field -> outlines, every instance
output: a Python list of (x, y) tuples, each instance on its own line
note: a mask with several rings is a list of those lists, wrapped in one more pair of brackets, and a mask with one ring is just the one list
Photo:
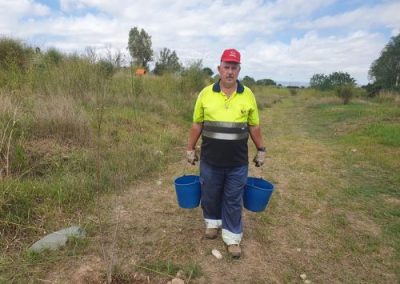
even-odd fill
[[(0, 228), (1, 232), (0, 283), (101, 283), (166, 283), (178, 273), (188, 283), (300, 283), (309, 280), (313, 283), (395, 283), (400, 281), (400, 173), (400, 110), (398, 101), (387, 96), (378, 100), (358, 97), (345, 106), (333, 94), (304, 89), (292, 94), (287, 89), (257, 87), (255, 91), (261, 112), (263, 134), (268, 151), (266, 164), (260, 172), (250, 166), (250, 175), (261, 175), (275, 184), (276, 188), (268, 209), (261, 213), (244, 212), (245, 227), (242, 258), (236, 261), (229, 258), (221, 240), (204, 240), (201, 209), (185, 210), (178, 208), (173, 185), (174, 178), (185, 172), (198, 172), (197, 167), (184, 166), (184, 151), (196, 92), (208, 82), (193, 73), (184, 77), (131, 77), (124, 71), (105, 77), (79, 61), (73, 70), (82, 70), (77, 74), (69, 71), (69, 65), (55, 67), (51, 73), (32, 72), (28, 83), (15, 74), (14, 85), (2, 88), (0, 98), (2, 179), (0, 189)], [(27, 248), (42, 235), (71, 225), (79, 225), (88, 232), (85, 239), (71, 239), (63, 250), (37, 254), (28, 252)], [(222, 252), (224, 259), (218, 260), (210, 254), (214, 247)], [(255, 148), (251, 145), (251, 156)]]

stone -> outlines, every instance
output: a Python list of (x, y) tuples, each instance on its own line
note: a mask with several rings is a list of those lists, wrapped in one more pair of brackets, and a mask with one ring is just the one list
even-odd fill
[(38, 241), (33, 244), (29, 249), (30, 250), (35, 252), (39, 252), (46, 249), (54, 250), (58, 249), (63, 246), (67, 243), (69, 237), (83, 237), (85, 236), (85, 232), (78, 226), (71, 226), (73, 227), (66, 228), (52, 233), (47, 235)]
[(213, 255), (218, 259), (222, 259), (222, 255), (217, 249), (213, 249), (212, 252)]
[(305, 273), (304, 273), (300, 275), (300, 278), (303, 280), (305, 280), (307, 277)]

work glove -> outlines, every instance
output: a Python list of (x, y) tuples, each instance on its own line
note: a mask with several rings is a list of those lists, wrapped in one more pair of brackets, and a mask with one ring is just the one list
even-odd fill
[(186, 153), (188, 163), (193, 164), (191, 165), (195, 165), (196, 161), (200, 161), (199, 160), (198, 156), (195, 150), (187, 150)]
[(266, 152), (265, 147), (264, 149), (260, 149), (258, 150), (256, 155), (253, 160), (253, 163), (254, 161), (256, 167), (259, 167), (263, 165), (264, 163)]

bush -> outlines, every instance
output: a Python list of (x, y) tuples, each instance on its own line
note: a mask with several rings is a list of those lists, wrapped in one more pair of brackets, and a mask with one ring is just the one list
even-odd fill
[(339, 86), (335, 88), (336, 95), (340, 98), (341, 98), (344, 104), (348, 104), (352, 98), (355, 94), (355, 91), (353, 87), (349, 85), (342, 85), (344, 86)]
[(296, 87), (288, 87), (289, 91), (289, 93), (293, 96), (298, 94), (298, 88)]
[(205, 87), (207, 81), (208, 75), (203, 72), (202, 65), (202, 61), (198, 61), (194, 62), (182, 72), (181, 80), (182, 78), (181, 91), (184, 93), (198, 92), (202, 90), (201, 89)]
[(0, 68), (4, 69), (8, 69), (15, 66), (22, 69), (27, 66), (30, 57), (33, 53), (32, 48), (27, 47), (20, 41), (15, 39), (5, 38), (0, 38)]
[(46, 63), (52, 65), (50, 64), (56, 65), (60, 64), (63, 59), (64, 56), (63, 55), (61, 52), (54, 48), (50, 48), (45, 54), (44, 57), (44, 59)]

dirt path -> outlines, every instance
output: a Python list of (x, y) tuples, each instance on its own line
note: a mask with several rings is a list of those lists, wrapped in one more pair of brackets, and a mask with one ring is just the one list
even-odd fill
[[(113, 278), (116, 283), (165, 283), (175, 276), (173, 268), (177, 266), (184, 270), (186, 283), (283, 283), (288, 282), (303, 283), (299, 276), (304, 273), (313, 283), (334, 282), (350, 282), (356, 279), (357, 275), (365, 272), (366, 267), (354, 260), (351, 255), (338, 255), (334, 253), (339, 245), (325, 230), (333, 213), (327, 205), (330, 193), (347, 181), (341, 179), (343, 171), (333, 157), (333, 150), (326, 145), (310, 138), (305, 130), (304, 108), (291, 99), (262, 112), (265, 140), (269, 150), (267, 162), (263, 170), (264, 177), (276, 183), (276, 191), (267, 211), (262, 213), (244, 212), (245, 229), (243, 243), (243, 257), (239, 260), (232, 260), (228, 257), (221, 239), (211, 240), (203, 239), (203, 222), (200, 208), (188, 210), (178, 208), (173, 185), (173, 177), (181, 175), (183, 164), (175, 164), (167, 169), (157, 179), (134, 185), (119, 196), (109, 197), (99, 202), (99, 216), (91, 216), (101, 229), (103, 235), (97, 234), (90, 241), (92, 254), (84, 256), (81, 260), (52, 273), (49, 278), (52, 282), (63, 282), (70, 277), (77, 283), (97, 283), (105, 278), (113, 263)], [(223, 253), (223, 260), (217, 260), (210, 252), (214, 248)], [(345, 265), (352, 265), (350, 272), (342, 272)], [(160, 273), (151, 273), (150, 269), (157, 269)], [(253, 167), (249, 175), (255, 175)]]

